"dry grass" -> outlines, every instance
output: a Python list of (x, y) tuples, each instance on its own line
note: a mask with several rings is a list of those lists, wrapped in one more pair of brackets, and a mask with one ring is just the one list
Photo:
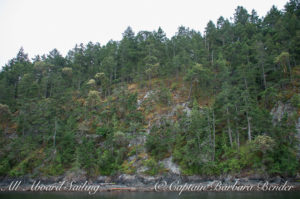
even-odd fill
[(131, 91), (137, 91), (138, 89), (138, 84), (136, 83), (132, 83), (134, 84), (129, 84), (128, 86), (128, 90)]

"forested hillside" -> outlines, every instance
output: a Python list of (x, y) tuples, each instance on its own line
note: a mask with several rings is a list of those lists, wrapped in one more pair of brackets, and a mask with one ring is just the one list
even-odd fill
[(55, 48), (48, 55), (37, 56), (31, 61), (22, 48), (15, 57), (0, 71), (0, 176), (56, 176), (78, 171), (82, 172), (87, 176), (130, 174), (139, 173), (149, 175), (163, 174), (170, 171), (162, 163), (167, 158), (171, 158), (172, 164), (178, 166), (180, 175), (208, 175), (266, 173), (272, 175), (293, 176), (299, 171), (298, 143), (296, 126), (300, 115), (300, 4), (298, 0), (290, 0), (282, 11), (273, 6), (265, 17), (259, 17), (253, 9), (250, 13), (242, 7), (237, 7), (232, 20), (220, 17), (216, 23), (209, 21), (204, 33), (181, 26), (173, 37), (167, 38), (163, 30), (135, 32), (129, 27), (124, 31), (122, 41), (111, 41), (106, 44), (92, 43), (76, 45), (64, 58)]

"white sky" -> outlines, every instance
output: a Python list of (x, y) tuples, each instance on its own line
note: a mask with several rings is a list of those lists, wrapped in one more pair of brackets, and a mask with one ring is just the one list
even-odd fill
[(253, 8), (256, 10), (259, 16), (264, 16), (270, 9), (273, 4), (281, 11), (288, 0), (183, 0), (81, 0), (0, 0), (0, 68), (12, 58), (15, 57), (21, 45), (31, 58), (38, 54), (46, 54), (53, 49), (56, 48), (64, 55), (77, 44), (82, 43), (86, 44), (90, 41), (94, 42), (98, 42), (102, 45), (106, 44), (110, 39), (116, 40), (120, 40), (124, 31), (128, 25), (132, 27), (135, 33), (141, 30), (157, 30), (159, 26), (164, 30), (169, 38), (174, 35), (180, 25), (203, 32), (209, 20), (215, 21), (221, 16), (228, 18), (233, 17), (235, 8), (239, 5), (244, 6), (250, 13)]

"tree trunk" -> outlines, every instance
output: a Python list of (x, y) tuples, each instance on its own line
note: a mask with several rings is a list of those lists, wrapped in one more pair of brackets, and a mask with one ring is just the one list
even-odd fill
[(238, 113), (236, 104), (235, 103), (236, 117), (235, 121), (236, 131), (236, 140), (238, 149), (239, 151), (240, 144), (239, 133), (237, 123), (237, 119)]
[(292, 82), (292, 74), (290, 61), (288, 58), (288, 64), (290, 76), (290, 82)]
[(237, 142), (237, 146), (239, 152), (240, 143), (239, 134), (239, 133), (238, 129), (236, 126), (236, 130)]
[(111, 70), (110, 74), (110, 78), (109, 89), (109, 95), (111, 95), (112, 79), (113, 77), (113, 73)]
[(251, 126), (250, 119), (248, 113), (248, 111), (246, 111), (247, 120), (248, 126), (248, 140), (251, 141)]
[(213, 115), (213, 162), (215, 159), (215, 120), (214, 109), (212, 113)]
[(15, 90), (14, 95), (14, 99), (17, 99), (18, 97), (18, 81), (16, 81), (15, 84)]
[(149, 72), (148, 78), (149, 84), (148, 82), (149, 86), (149, 90), (151, 90), (151, 74)]
[(230, 125), (229, 115), (228, 106), (226, 110), (227, 112), (227, 120), (228, 134), (230, 142), (231, 148), (233, 146), (232, 137), (232, 133)]
[[(247, 109), (246, 114), (247, 118), (248, 130), (248, 140), (251, 141), (251, 125), (249, 116), (248, 111)], [(245, 86), (246, 90), (248, 90), (248, 87), (246, 78), (244, 78)], [(248, 106), (246, 99), (245, 102), (246, 106)]]
[(198, 145), (198, 152), (200, 153), (201, 152), (200, 141), (199, 131), (197, 131), (197, 137), (198, 143), (197, 141)]
[(55, 116), (55, 125), (54, 132), (53, 141), (54, 153), (56, 153), (56, 140), (57, 126), (57, 121)]
[(45, 93), (44, 94), (45, 98), (47, 98), (48, 88), (48, 79), (46, 85), (45, 89)]
[(51, 99), (53, 87), (52, 86), (52, 82), (50, 82), (50, 87), (49, 96)]
[[(208, 110), (207, 120), (208, 118), (208, 124), (209, 138), (209, 142), (212, 149), (213, 147), (212, 135), (210, 134), (212, 134), (211, 130), (210, 115)], [(214, 155), (212, 153), (212, 161), (214, 159)]]
[(190, 99), (192, 90), (193, 82), (192, 80), (191, 83), (188, 97), (188, 102)]
[(78, 89), (76, 90), (80, 90), (81, 85), (81, 81), (79, 77), (78, 84)]
[(212, 66), (214, 62), (214, 51), (212, 49), (211, 62)]
[(265, 91), (267, 88), (266, 77), (264, 67), (264, 63), (261, 64), (262, 69), (262, 73), (264, 85)]

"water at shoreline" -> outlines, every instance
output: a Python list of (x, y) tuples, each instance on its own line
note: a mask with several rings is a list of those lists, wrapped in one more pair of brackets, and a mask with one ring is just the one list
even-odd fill
[(65, 193), (57, 192), (53, 193), (23, 192), (4, 192), (0, 193), (0, 198), (11, 199), (72, 199), (92, 199), (96, 198), (107, 199), (201, 199), (241, 199), (239, 198), (246, 199), (295, 199), (300, 198), (300, 191), (294, 192), (212, 192), (184, 193), (180, 196), (175, 192), (125, 192), (106, 192), (98, 193), (94, 195), (90, 195), (86, 193)]

